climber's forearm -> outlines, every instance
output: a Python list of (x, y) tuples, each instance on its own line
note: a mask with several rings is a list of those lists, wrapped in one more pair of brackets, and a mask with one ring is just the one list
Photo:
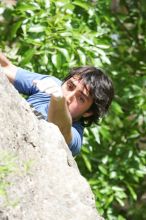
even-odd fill
[(68, 109), (66, 102), (64, 97), (60, 98), (56, 98), (56, 97), (52, 95), (49, 109), (48, 116), (48, 121), (53, 123), (57, 125), (59, 128), (65, 139), (67, 144), (69, 144), (71, 142), (72, 138), (71, 130), (72, 122), (71, 116)]
[(16, 75), (16, 74), (18, 67), (14, 65), (7, 59), (3, 53), (0, 53), (0, 63), (1, 71), (4, 72), (4, 73), (7, 77), (11, 83), (15, 83), (14, 82)]
[[(65, 140), (67, 144), (70, 144), (72, 139), (71, 127), (67, 127), (67, 125), (65, 128), (65, 125), (63, 129), (61, 129), (62, 136), (63, 135)], [(64, 124), (65, 124), (65, 123), (64, 122)]]
[(15, 81), (16, 74), (18, 67), (14, 66), (16, 65), (11, 64), (10, 66), (4, 68), (4, 72), (8, 79), (13, 85), (14, 83), (14, 79)]

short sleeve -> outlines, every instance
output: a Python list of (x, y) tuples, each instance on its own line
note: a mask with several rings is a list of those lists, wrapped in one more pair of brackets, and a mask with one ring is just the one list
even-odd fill
[(38, 90), (34, 84), (33, 85), (33, 80), (40, 80), (45, 78), (49, 76), (48, 75), (44, 75), (36, 73), (31, 72), (27, 70), (21, 69), (23, 68), (18, 68), (14, 82), (14, 86), (19, 92), (20, 93), (27, 95), (32, 95), (38, 92)]

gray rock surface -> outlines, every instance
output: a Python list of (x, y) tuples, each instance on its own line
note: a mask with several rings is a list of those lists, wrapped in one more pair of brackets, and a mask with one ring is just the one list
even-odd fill
[(43, 120), (38, 120), (32, 111), (27, 102), (23, 99), (9, 82), (2, 73), (0, 76), (0, 151), (5, 150), (16, 155), (16, 159), (17, 169), (8, 176), (6, 180), (11, 183), (7, 190), (8, 196), (8, 201), (6, 206), (4, 197), (0, 197), (0, 220), (79, 220), (99, 220), (103, 219), (99, 216), (95, 207), (95, 200), (88, 183), (80, 174), (77, 166), (57, 126), (54, 125)]

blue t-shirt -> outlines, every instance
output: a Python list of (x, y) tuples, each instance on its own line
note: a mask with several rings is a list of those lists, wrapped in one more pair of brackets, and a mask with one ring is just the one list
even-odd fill
[[(50, 101), (51, 96), (43, 92), (40, 92), (33, 83), (33, 80), (41, 80), (45, 78), (50, 78), (52, 81), (52, 79), (59, 85), (63, 84), (62, 83), (58, 78), (52, 76), (39, 74), (37, 73), (33, 73), (29, 71), (25, 70), (21, 68), (18, 68), (16, 75), (16, 77), (14, 83), (14, 87), (21, 93), (29, 96), (27, 100), (35, 109), (43, 115), (46, 120), (48, 119), (48, 112)], [(83, 133), (83, 127), (80, 122), (73, 122), (72, 127), (72, 140), (70, 144), (68, 145), (70, 149), (72, 152), (73, 156), (77, 155), (80, 151), (82, 143)]]

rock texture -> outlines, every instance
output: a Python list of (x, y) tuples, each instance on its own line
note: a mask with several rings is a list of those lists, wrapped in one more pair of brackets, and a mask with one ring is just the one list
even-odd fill
[(95, 208), (95, 201), (90, 188), (85, 178), (81, 176), (74, 160), (58, 128), (54, 125), (43, 120), (38, 120), (27, 103), (18, 93), (8, 81), (5, 76), (1, 74), (0, 77), (0, 150), (5, 150), (9, 152), (13, 152), (16, 156), (17, 170), (8, 176), (7, 180), (11, 182), (11, 183), (7, 190), (9, 203), (5, 206), (4, 198), (0, 197), (0, 219), (7, 220), (100, 220), (102, 219), (98, 214)]

